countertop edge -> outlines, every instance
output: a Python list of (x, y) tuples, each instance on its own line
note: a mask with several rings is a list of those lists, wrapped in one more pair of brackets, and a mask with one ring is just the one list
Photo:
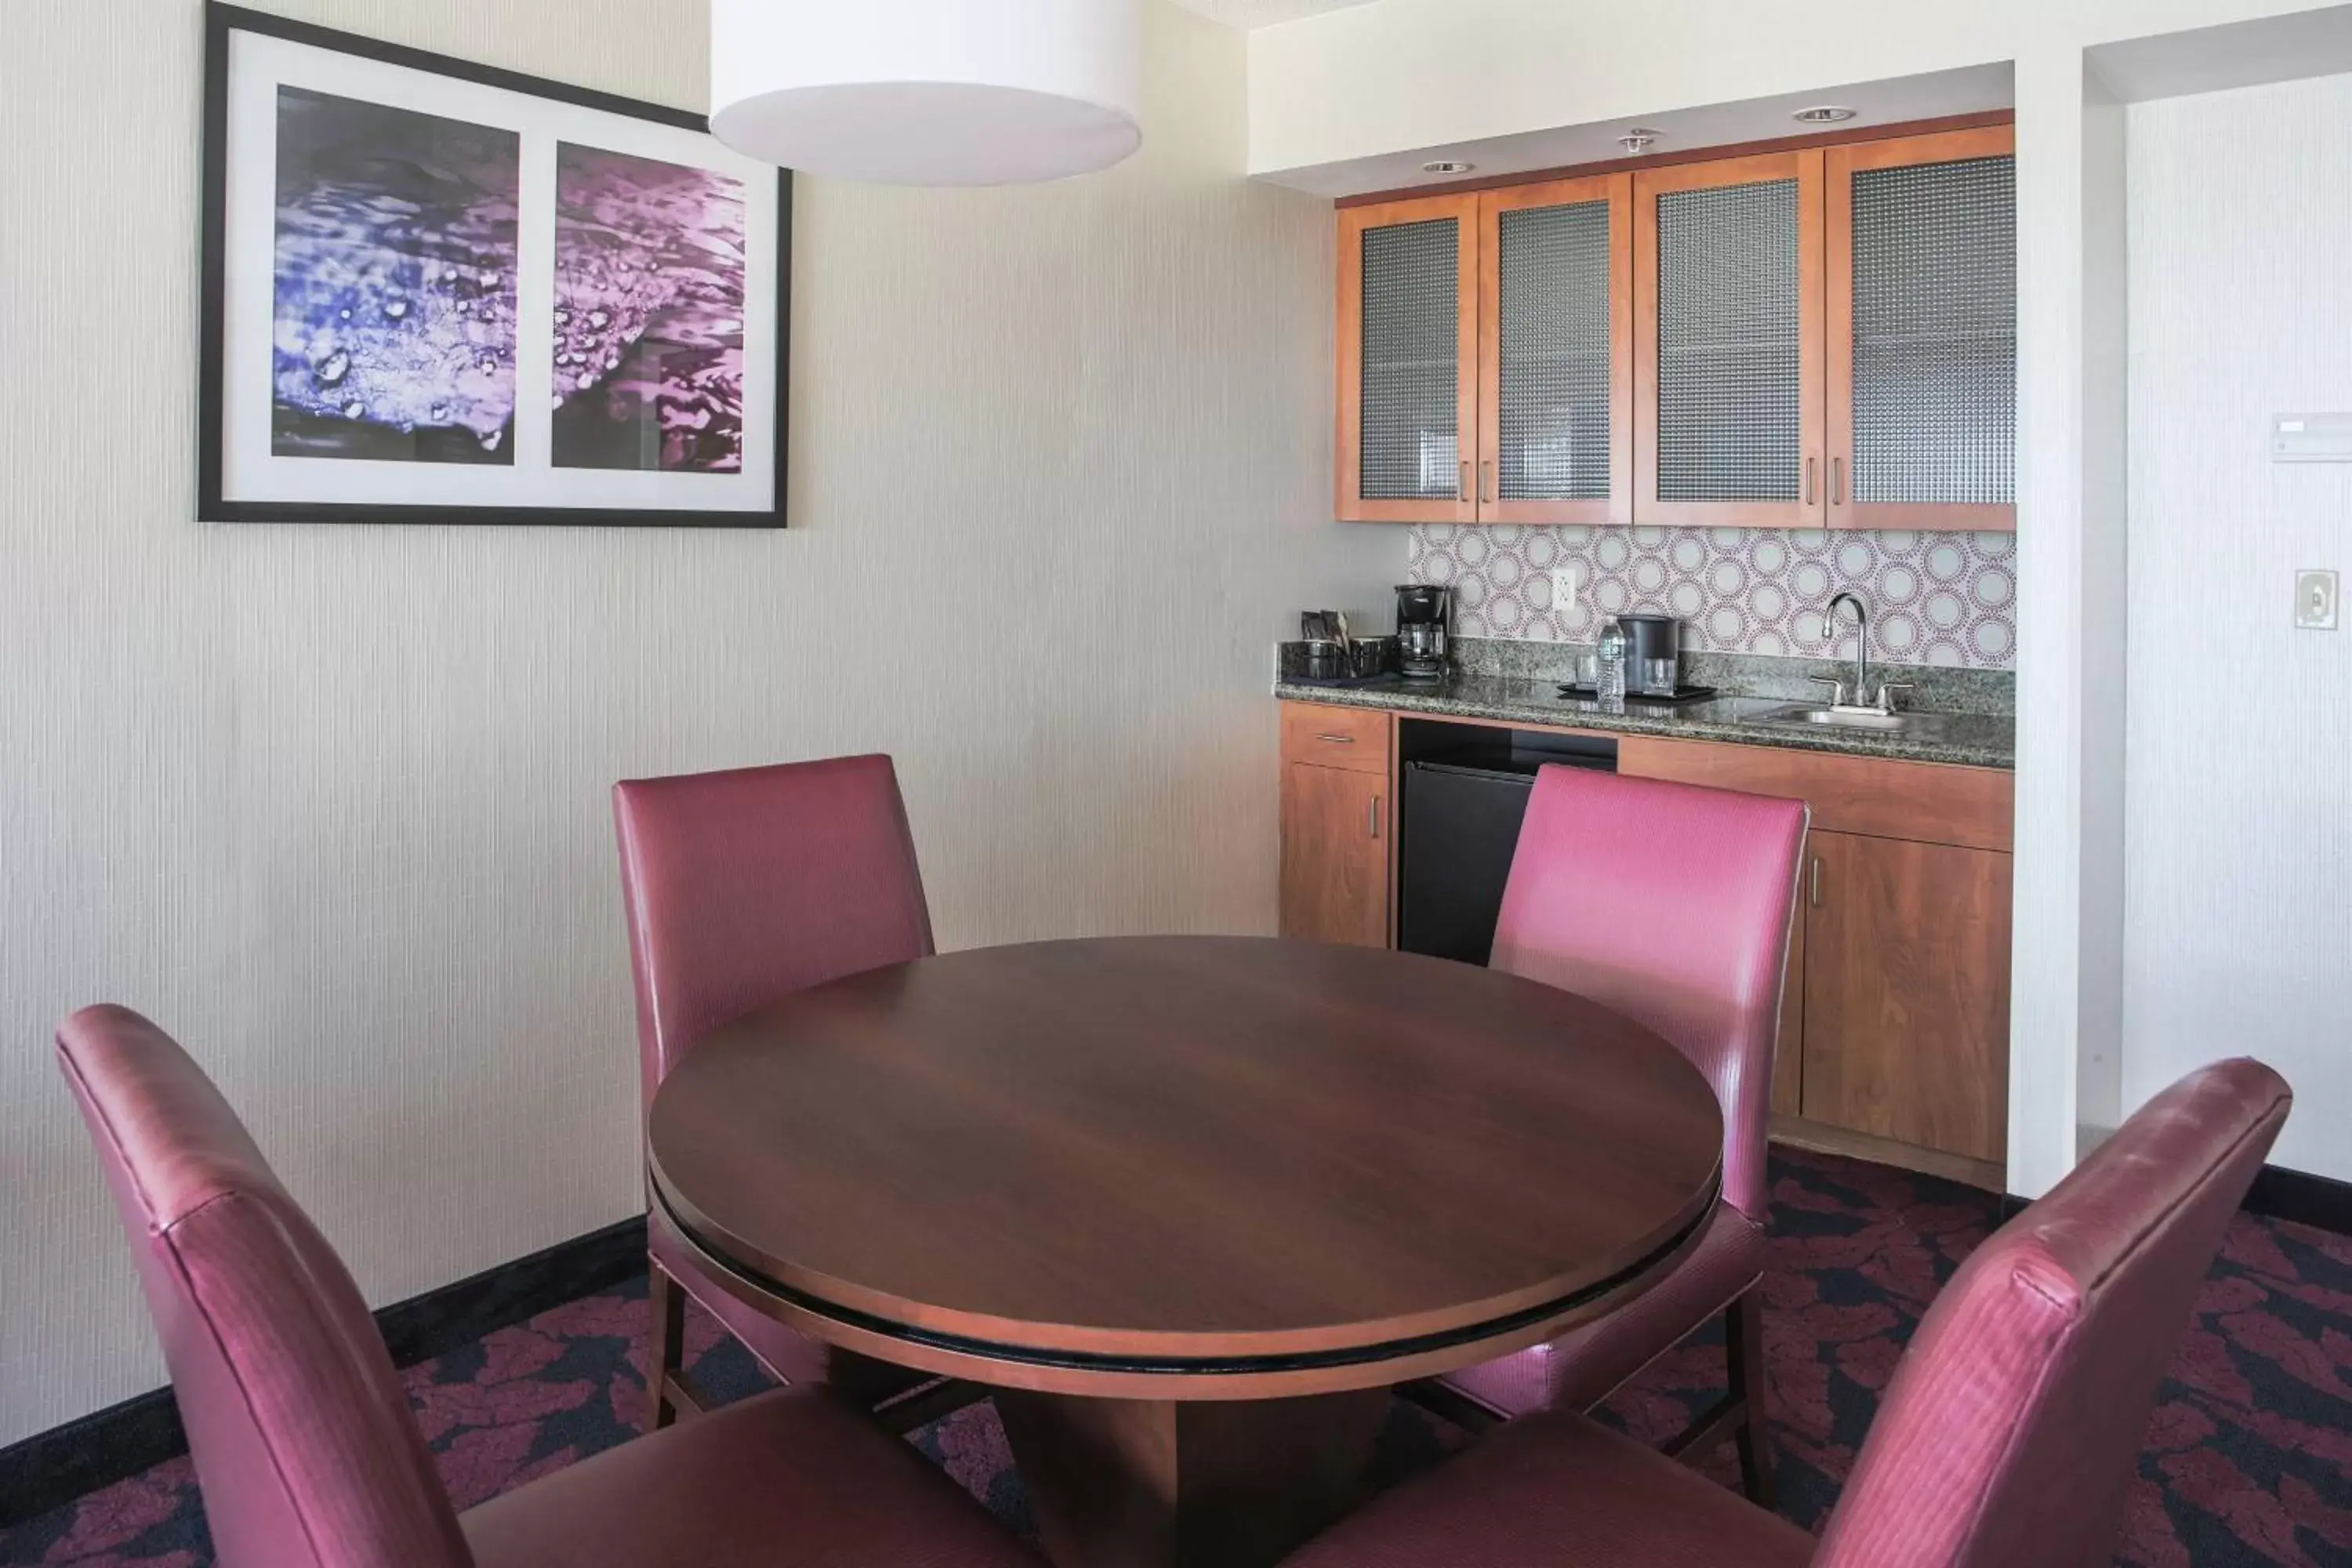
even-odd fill
[[(1714, 717), (1694, 717), (1695, 709), (1611, 713), (1536, 696), (1534, 689), (1549, 683), (1475, 679), (1423, 690), (1409, 687), (1327, 688), (1276, 681), (1272, 691), (1276, 700), (1374, 710), (1426, 718), (1479, 720), (1586, 731), (1596, 733), (1747, 745), (1774, 749), (2014, 773), (2014, 750), (1846, 731), (1803, 732)], [(1509, 687), (1528, 686), (1525, 695), (1510, 691)]]

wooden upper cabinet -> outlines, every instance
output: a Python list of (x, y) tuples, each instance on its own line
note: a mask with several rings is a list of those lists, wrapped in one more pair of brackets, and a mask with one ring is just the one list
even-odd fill
[(1646, 170), (1634, 175), (1636, 520), (1650, 526), (1822, 527), (1826, 519), (1822, 152), (1811, 150)]
[(1528, 185), (1487, 193), (1480, 198), (1479, 425), (1478, 521), (1504, 524), (1625, 524), (1633, 521), (1633, 178), (1619, 174)]
[(2001, 531), (2015, 529), (2017, 333), (2013, 130), (1997, 126), (1660, 166), (1362, 205), (1339, 214), (1337, 515), (1358, 521)]
[(1826, 152), (1829, 386), (1830, 526), (1858, 529), (2014, 531), (2017, 342), (2013, 130), (2004, 126), (1836, 147)]
[(1344, 521), (1387, 522), (1475, 521), (1477, 405), (1479, 199), (1474, 195), (1398, 202), (1342, 211), (1339, 236), (1336, 482), (1338, 516)]

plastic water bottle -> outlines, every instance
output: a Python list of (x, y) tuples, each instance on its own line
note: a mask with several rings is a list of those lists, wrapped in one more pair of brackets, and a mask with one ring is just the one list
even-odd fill
[(1612, 617), (1603, 623), (1598, 646), (1597, 697), (1604, 704), (1623, 704), (1627, 692), (1627, 639), (1620, 622)]

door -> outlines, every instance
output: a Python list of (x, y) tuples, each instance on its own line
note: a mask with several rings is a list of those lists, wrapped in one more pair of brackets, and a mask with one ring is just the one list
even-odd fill
[(1473, 521), (1476, 505), (1472, 472), (1477, 449), (1478, 197), (1460, 195), (1344, 210), (1339, 224), (1336, 462), (1338, 516), (1343, 521), (1386, 522)]
[(1281, 806), (1280, 933), (1288, 938), (1377, 948), (1389, 946), (1388, 900), (1391, 826), (1386, 773), (1292, 763), (1284, 765)]
[(1622, 174), (1555, 182), (1488, 193), (1480, 198), (1479, 421), (1478, 517), (1484, 522), (1513, 524), (1627, 524), (1633, 518), (1633, 178)]
[(1854, 529), (2011, 531), (2015, 528), (2017, 305), (2013, 131), (1998, 127), (1830, 149), (1826, 155), (1830, 526)]
[(1634, 175), (1636, 522), (1656, 526), (1794, 528), (1825, 524), (1823, 460), (1826, 435), (1823, 310), (1822, 153), (1816, 150), (1650, 170)]
[(2004, 1160), (2007, 1115), (2011, 858), (2003, 853), (1818, 831), (1811, 835), (1808, 872), (1802, 1081), (1803, 1115), (1810, 1120), (1982, 1161)]

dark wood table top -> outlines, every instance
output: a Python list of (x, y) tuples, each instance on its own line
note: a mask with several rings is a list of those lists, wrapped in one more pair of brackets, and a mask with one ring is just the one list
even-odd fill
[(718, 1031), (691, 1052), (656, 1094), (646, 1132), (656, 1211), (751, 1300), (836, 1345), (1013, 1386), (1117, 1394), (1199, 1377), (1222, 1398), (1377, 1384), (1531, 1344), (1643, 1289), (1691, 1240), (1717, 1198), (1723, 1131), (1712, 1089), (1674, 1047), (1620, 1016), (1570, 994), (1497, 973), (1412, 955), (1255, 939), (1156, 938), (1068, 942), (972, 951), (859, 975), (803, 993)]

